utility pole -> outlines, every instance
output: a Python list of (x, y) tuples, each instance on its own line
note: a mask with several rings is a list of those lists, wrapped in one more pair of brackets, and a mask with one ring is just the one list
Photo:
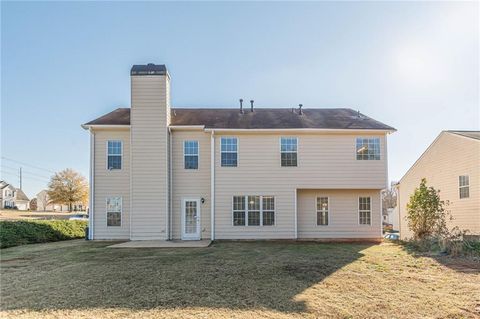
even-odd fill
[(20, 190), (22, 190), (22, 167), (20, 167), (19, 170), (19, 180)]

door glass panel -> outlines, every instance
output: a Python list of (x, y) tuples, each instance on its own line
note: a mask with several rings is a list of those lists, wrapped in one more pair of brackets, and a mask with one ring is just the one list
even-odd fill
[(197, 202), (195, 201), (186, 201), (185, 204), (185, 234), (195, 234), (197, 231)]

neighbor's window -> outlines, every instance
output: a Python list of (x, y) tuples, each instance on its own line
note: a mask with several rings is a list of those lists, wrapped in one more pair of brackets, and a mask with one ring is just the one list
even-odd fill
[(275, 203), (274, 196), (268, 196), (249, 195), (245, 196), (233, 196), (233, 226), (271, 226), (275, 224)]
[(107, 226), (121, 226), (122, 203), (122, 198), (120, 197), (108, 197), (106, 201), (107, 201)]
[(199, 155), (198, 141), (184, 141), (184, 168), (187, 169), (198, 169)]
[(245, 197), (243, 196), (234, 196), (233, 199), (233, 225), (236, 226), (245, 226), (246, 222), (245, 218), (246, 210), (245, 201)]
[(284, 167), (296, 167), (297, 165), (297, 138), (293, 137), (282, 137), (281, 140), (281, 166)]
[(117, 169), (121, 169), (122, 165), (122, 142), (120, 141), (108, 141), (107, 144), (107, 168), (110, 170)]
[(222, 137), (221, 140), (221, 166), (224, 167), (235, 167), (237, 166), (238, 150), (238, 142), (237, 138), (233, 137)]
[(380, 138), (356, 138), (356, 160), (380, 160)]
[(459, 176), (459, 193), (460, 199), (465, 198), (469, 198), (469, 176), (467, 175), (463, 175), (465, 176)]
[(359, 223), (362, 225), (370, 225), (371, 223), (371, 198), (369, 197), (359, 197)]
[(329, 198), (327, 197), (317, 197), (317, 225), (323, 225), (321, 226), (328, 225), (329, 223)]

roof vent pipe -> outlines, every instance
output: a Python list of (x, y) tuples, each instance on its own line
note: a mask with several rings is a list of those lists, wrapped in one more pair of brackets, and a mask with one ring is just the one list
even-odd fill
[(251, 106), (251, 112), (254, 112), (254, 100), (250, 100)]
[(244, 113), (243, 110), (243, 99), (239, 99), (240, 105), (240, 113), (243, 114)]
[(299, 115), (302, 115), (303, 114), (302, 110), (303, 104), (299, 104)]

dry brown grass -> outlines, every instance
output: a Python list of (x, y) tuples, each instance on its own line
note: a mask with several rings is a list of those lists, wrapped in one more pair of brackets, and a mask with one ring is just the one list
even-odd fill
[(221, 242), (206, 249), (109, 249), (106, 242), (86, 242), (81, 240), (10, 248), (2, 250), (1, 273), (1, 317), (24, 318), (213, 318), (378, 318), (480, 318), (480, 264), (472, 260), (412, 256), (401, 247), (393, 244), (370, 245), (366, 244), (351, 244), (275, 242)]

